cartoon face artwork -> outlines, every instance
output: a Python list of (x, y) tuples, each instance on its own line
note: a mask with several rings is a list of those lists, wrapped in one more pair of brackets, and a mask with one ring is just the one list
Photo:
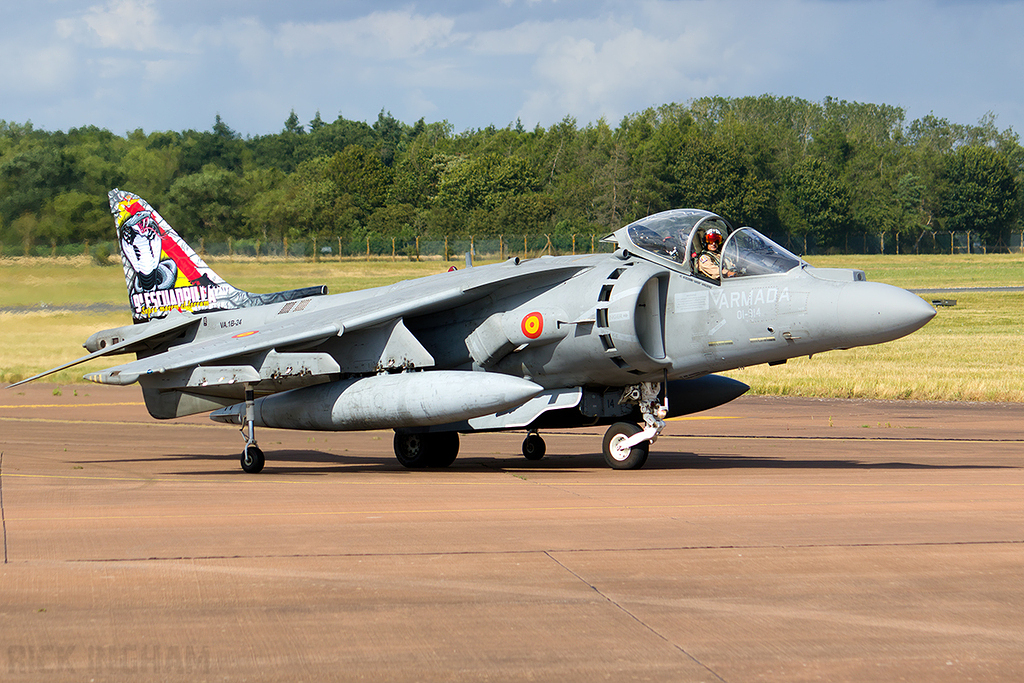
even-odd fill
[(107, 193), (114, 221), (129, 297), (129, 302), (134, 322), (142, 322), (166, 316), (170, 311), (193, 312), (218, 310), (270, 303), (266, 299), (274, 295), (253, 295), (230, 286), (211, 269), (174, 230), (155, 209), (137, 195), (116, 188)]
[(161, 261), (161, 256), (163, 239), (157, 223), (150, 211), (139, 211), (123, 223), (119, 231), (122, 253), (136, 275), (136, 286), (139, 291), (149, 291), (172, 287), (175, 281), (176, 271), (173, 261)]

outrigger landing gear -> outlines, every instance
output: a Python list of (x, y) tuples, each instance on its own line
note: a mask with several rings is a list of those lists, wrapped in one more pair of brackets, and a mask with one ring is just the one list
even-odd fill
[(246, 440), (246, 443), (240, 458), (241, 468), (247, 473), (253, 474), (261, 472), (265, 464), (265, 458), (263, 452), (256, 444), (254, 429), (254, 386), (247, 384), (245, 388), (246, 422), (241, 431)]
[(522, 452), (525, 458), (529, 460), (534, 461), (542, 459), (546, 452), (546, 445), (543, 439), (537, 431), (531, 430), (527, 435), (522, 444)]
[(609, 427), (603, 441), (603, 452), (606, 463), (614, 469), (638, 469), (644, 466), (648, 456), (650, 445), (655, 441), (666, 425), (664, 418), (668, 413), (667, 394), (663, 401), (659, 400), (662, 384), (645, 382), (626, 389), (619, 403), (638, 403), (645, 425), (645, 429), (629, 422), (618, 422)]

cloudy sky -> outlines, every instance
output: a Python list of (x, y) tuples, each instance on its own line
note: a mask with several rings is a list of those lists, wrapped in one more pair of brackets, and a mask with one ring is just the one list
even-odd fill
[(662, 104), (712, 95), (735, 97), (768, 93), (820, 101), (825, 97), (902, 106), (909, 121), (930, 114), (971, 125), (991, 111), (998, 127), (1024, 133), (1024, 2), (1005, 0), (762, 0), (438, 0), (399, 2), (384, 0), (106, 0), (33, 0), (3, 3), (0, 13), (0, 119), (54, 131), (92, 124), (120, 134), (133, 130), (209, 130), (217, 114), (243, 136), (278, 132), (292, 109), (306, 123), (319, 111), (326, 122), (339, 116), (372, 123), (383, 108), (405, 122), (448, 120), (457, 131), (520, 121), (527, 127), (548, 126), (571, 114), (582, 125), (605, 117), (614, 127), (624, 115)]

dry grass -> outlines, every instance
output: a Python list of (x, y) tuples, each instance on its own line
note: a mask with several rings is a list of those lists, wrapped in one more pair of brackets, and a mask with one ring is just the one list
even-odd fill
[(807, 259), (813, 265), (820, 267), (854, 268), (864, 270), (869, 280), (896, 285), (907, 289), (994, 286), (1024, 286), (1024, 254), (1003, 254), (973, 255), (900, 255), (814, 256)]
[[(25, 314), (0, 313), (0, 382), (14, 382), (88, 354), (81, 345), (93, 332), (131, 323), (129, 314), (91, 314), (40, 312)], [(135, 359), (130, 354), (99, 359), (55, 374), (46, 380), (62, 384), (83, 383), (83, 374)]]
[[(906, 338), (887, 344), (790, 360), (786, 365), (750, 367), (726, 373), (751, 385), (753, 393), (861, 398), (1024, 402), (1024, 293), (960, 293), (941, 296), (958, 299), (958, 306), (939, 308), (937, 317), (923, 329)], [(0, 313), (0, 381), (12, 382), (84, 355), (80, 344), (94, 331), (130, 323), (128, 314), (38, 312), (25, 314)], [(211, 265), (234, 285), (260, 293), (326, 283), (332, 292), (349, 291), (445, 271), (449, 264), (438, 261), (341, 261), (307, 262), (234, 259), (211, 261)], [(126, 304), (121, 267), (97, 267), (88, 258), (60, 259), (7, 259), (0, 262), (0, 307), (69, 303)], [(1024, 255), (966, 256), (909, 256), (813, 257), (812, 262), (821, 267), (857, 267), (865, 270), (871, 279), (909, 288), (1024, 285)], [(50, 380), (60, 383), (81, 382), (83, 373), (129, 360), (126, 356), (100, 360), (59, 373)]]
[(772, 367), (762, 365), (724, 373), (751, 385), (755, 394), (856, 398), (1024, 402), (1024, 293), (958, 293), (956, 307), (939, 307), (937, 316), (924, 328), (909, 336), (887, 344), (826, 353), (810, 358), (791, 359), (786, 365)]

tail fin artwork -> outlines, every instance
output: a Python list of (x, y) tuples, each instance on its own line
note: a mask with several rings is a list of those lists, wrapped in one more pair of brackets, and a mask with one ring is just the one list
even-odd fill
[(305, 297), (326, 294), (326, 287), (313, 287), (268, 294), (254, 294), (237, 289), (218, 276), (149, 203), (132, 193), (114, 188), (108, 195), (111, 211), (114, 216), (123, 268), (134, 322), (139, 323), (162, 317), (175, 310), (193, 312), (228, 310), (285, 301)]

